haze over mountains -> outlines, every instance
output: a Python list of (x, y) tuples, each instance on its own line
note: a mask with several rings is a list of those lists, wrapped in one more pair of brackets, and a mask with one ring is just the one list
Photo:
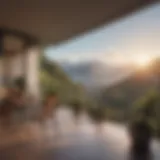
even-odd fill
[[(88, 91), (88, 95), (98, 101), (104, 106), (108, 106), (121, 109), (128, 108), (130, 108), (133, 104), (135, 102), (139, 99), (144, 96), (149, 92), (156, 88), (157, 83), (155, 83), (156, 78), (154, 74), (152, 66), (149, 65), (149, 66), (142, 69), (137, 69), (136, 67), (132, 66), (124, 66), (118, 67), (114, 66), (98, 61), (86, 61), (88, 62), (74, 63), (76, 64), (70, 63), (63, 63), (62, 65), (66, 73), (72, 77), (75, 81), (80, 82), (87, 87)], [(153, 61), (153, 66), (157, 65), (155, 64), (160, 64), (159, 62)], [(159, 73), (159, 67), (156, 67), (158, 71)]]
[(90, 89), (93, 89), (107, 87), (111, 85), (120, 81), (121, 80), (126, 78), (130, 75), (131, 75), (134, 70), (134, 67), (132, 66), (125, 66), (127, 65), (121, 66), (116, 66), (101, 62), (102, 61), (94, 60), (89, 60), (91, 61), (86, 61), (75, 63), (64, 62), (60, 64), (66, 73), (75, 81), (81, 83), (86, 87)]

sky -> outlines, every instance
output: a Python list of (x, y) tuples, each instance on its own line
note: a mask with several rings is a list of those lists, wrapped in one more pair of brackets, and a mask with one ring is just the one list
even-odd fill
[(119, 65), (133, 63), (137, 64), (144, 63), (153, 58), (160, 55), (160, 3), (156, 4), (158, 5), (153, 5), (149, 7), (134, 13), (131, 15), (121, 19), (109, 25), (108, 24), (101, 27), (85, 34), (68, 41), (60, 45), (51, 47), (45, 50), (45, 54), (50, 58), (59, 62), (65, 62), (76, 63), (84, 61), (98, 60), (107, 63), (115, 65)]

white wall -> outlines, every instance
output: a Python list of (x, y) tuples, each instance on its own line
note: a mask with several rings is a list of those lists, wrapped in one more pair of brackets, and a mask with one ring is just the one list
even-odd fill
[(40, 51), (38, 47), (31, 47), (33, 48), (29, 48), (26, 52), (25, 50), (24, 53), (18, 54), (16, 55), (3, 57), (0, 61), (0, 86), (11, 84), (12, 80), (19, 77), (24, 76), (24, 77), (26, 81), (26, 93), (32, 96), (36, 99), (40, 100), (40, 93), (39, 74), (39, 61)]
[(16, 55), (12, 57), (11, 64), (12, 68), (11, 66), (11, 75), (10, 75), (12, 80), (16, 78), (24, 75), (24, 57), (23, 53), (19, 54), (16, 54)]

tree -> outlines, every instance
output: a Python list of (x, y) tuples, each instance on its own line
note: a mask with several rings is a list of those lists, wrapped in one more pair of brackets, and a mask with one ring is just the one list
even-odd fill
[(103, 107), (90, 107), (92, 108), (88, 108), (88, 114), (93, 121), (94, 122), (97, 124), (104, 122), (107, 118), (106, 109)]
[(73, 112), (75, 119), (76, 125), (79, 121), (80, 115), (82, 114), (83, 110), (83, 102), (82, 104), (81, 100), (75, 99), (77, 100), (72, 100), (69, 105)]
[(157, 103), (159, 103), (159, 96), (158, 92), (154, 91), (151, 91), (143, 97), (141, 98), (137, 101), (136, 102), (133, 106), (132, 111), (133, 112), (132, 115), (133, 118), (132, 119), (133, 121), (137, 120), (142, 117), (144, 116), (147, 117), (148, 124), (149, 122), (153, 128), (154, 131), (156, 135), (159, 135), (160, 128), (159, 121), (160, 112), (157, 112)]

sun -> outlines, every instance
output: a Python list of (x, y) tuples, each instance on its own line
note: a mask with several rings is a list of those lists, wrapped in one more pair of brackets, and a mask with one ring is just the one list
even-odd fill
[(133, 59), (135, 65), (139, 68), (144, 68), (148, 67), (151, 62), (152, 58), (148, 56), (142, 55), (144, 56), (139, 56), (135, 57), (134, 61)]
[(144, 67), (149, 65), (150, 61), (151, 61), (150, 58), (146, 57), (141, 57), (140, 59), (140, 56), (137, 60), (137, 62), (136, 62), (138, 66)]
[(140, 69), (144, 69), (148, 68), (148, 67), (151, 63), (152, 62), (152, 58), (150, 56), (146, 55), (139, 55), (135, 56), (132, 60), (133, 63), (136, 68)]

